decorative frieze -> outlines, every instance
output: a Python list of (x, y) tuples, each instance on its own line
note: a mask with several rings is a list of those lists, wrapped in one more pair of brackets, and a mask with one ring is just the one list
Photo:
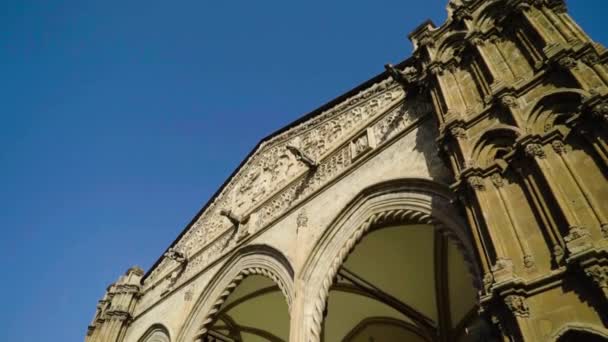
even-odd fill
[[(229, 209), (236, 216), (242, 216), (263, 203), (271, 200), (277, 190), (284, 188), (296, 178), (306, 172), (306, 166), (287, 147), (294, 147), (313, 160), (318, 160), (341, 143), (346, 136), (350, 135), (368, 122), (381, 115), (389, 108), (403, 99), (405, 93), (391, 79), (387, 79), (348, 99), (329, 110), (277, 136), (262, 144), (259, 149), (247, 162), (186, 233), (175, 246), (189, 255), (193, 255), (200, 249), (232, 226), (231, 222), (220, 217), (220, 210)], [(164, 258), (146, 279), (146, 286), (158, 280), (166, 270), (175, 266), (170, 259)], [(317, 170), (314, 177), (319, 178), (319, 174), (327, 174), (326, 170)], [(264, 219), (269, 215), (263, 214)]]
[[(236, 192), (234, 201), (229, 193), (215, 201), (213, 208), (225, 207), (236, 208), (239, 214), (231, 212), (235, 218), (247, 213), (248, 220), (239, 225), (239, 230), (251, 235), (264, 227), (349, 167), (359, 157), (369, 152), (373, 147), (387, 142), (408, 127), (418, 118), (429, 113), (432, 108), (430, 104), (413, 101), (395, 107), (374, 123), (345, 144), (344, 143), (330, 154), (318, 160), (318, 165), (311, 171), (302, 170), (288, 183), (283, 182), (283, 187), (269, 198), (263, 199), (265, 194), (271, 193), (267, 188), (261, 193), (259, 187), (264, 187), (273, 182), (273, 176), (263, 175), (266, 167), (258, 168), (256, 172), (248, 172), (241, 182), (235, 181), (239, 186), (227, 186)], [(192, 256), (174, 287), (185, 281), (198, 271), (231, 249), (239, 241), (234, 241), (228, 232), (232, 222), (226, 219), (218, 222), (219, 215), (213, 216), (204, 214), (177, 246), (182, 246), (187, 251), (193, 251)], [(303, 143), (306, 139), (300, 137), (290, 142), (315, 158), (320, 155), (309, 146)], [(399, 102), (403, 97), (403, 92), (390, 95), (379, 95), (388, 102), (382, 105), (377, 103), (378, 110), (388, 108), (389, 99)], [(206, 229), (213, 233), (223, 231), (222, 237), (197, 253), (195, 248), (209, 245), (210, 237), (206, 235)], [(157, 269), (165, 270), (175, 268), (175, 264), (171, 259), (165, 258)], [(284, 164), (279, 164), (287, 175), (294, 165), (285, 160)], [(159, 276), (150, 277), (146, 281), (147, 288), (151, 286)], [(374, 113), (368, 112), (367, 120), (374, 117)], [(256, 198), (250, 200), (242, 199), (247, 196)], [(260, 179), (268, 179), (260, 184)], [(260, 165), (253, 160), (253, 165)], [(360, 112), (354, 108), (350, 111)]]

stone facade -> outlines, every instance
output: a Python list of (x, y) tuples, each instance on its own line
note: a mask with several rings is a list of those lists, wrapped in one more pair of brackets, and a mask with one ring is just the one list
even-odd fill
[(448, 19), (440, 28), (425, 22), (409, 35), (415, 47), (412, 57), (394, 66), (387, 64), (385, 72), (295, 124), (262, 141), (247, 160), (144, 277), (142, 270), (130, 269), (101, 299), (85, 340), (90, 342), (113, 341), (181, 341), (212, 340), (208, 333), (215, 314), (239, 283), (251, 274), (270, 278), (284, 295), (290, 314), (289, 341), (320, 341), (329, 291), (346, 257), (367, 232), (382, 224), (429, 224), (452, 241), (461, 252), (478, 291), (478, 307), (482, 321), (502, 340), (527, 341), (565, 341), (571, 332), (608, 338), (605, 315), (608, 303), (608, 52), (589, 38), (569, 16), (563, 0), (452, 0), (448, 5)]

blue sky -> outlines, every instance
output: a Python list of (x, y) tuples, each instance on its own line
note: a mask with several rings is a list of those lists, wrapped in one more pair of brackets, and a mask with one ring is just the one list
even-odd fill
[[(2, 232), (0, 247), (4, 273), (0, 287), (4, 300), (0, 313), (0, 341), (82, 341), (96, 304), (108, 284), (135, 263), (147, 270), (251, 149), (259, 139), (382, 71), (384, 63), (401, 61), (412, 51), (406, 34), (428, 17), (441, 24), (446, 0), (317, 1), (174, 1), (4, 1), (0, 5), (0, 225)], [(594, 39), (605, 44), (608, 40), (605, 22), (606, 0), (570, 1), (571, 13)]]

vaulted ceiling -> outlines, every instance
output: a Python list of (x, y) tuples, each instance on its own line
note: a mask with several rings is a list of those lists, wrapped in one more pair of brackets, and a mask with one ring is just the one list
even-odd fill
[[(475, 316), (475, 292), (463, 259), (456, 247), (429, 226), (419, 225), (409, 225), (384, 228), (368, 234), (356, 247), (340, 270), (336, 282), (330, 292), (324, 329), (324, 341), (454, 341), (461, 340), (463, 329)], [(241, 283), (222, 306), (212, 331), (237, 341), (255, 342), (260, 341), (289, 341), (289, 320), (288, 309), (281, 291), (272, 281), (261, 276), (250, 276)]]

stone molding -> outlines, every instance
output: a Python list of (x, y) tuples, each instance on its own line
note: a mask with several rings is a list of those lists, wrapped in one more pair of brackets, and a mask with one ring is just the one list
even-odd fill
[(389, 181), (367, 188), (348, 205), (328, 227), (305, 264), (300, 279), (309, 285), (300, 297), (311, 300), (306, 305), (305, 315), (307, 319), (297, 340), (318, 341), (320, 336), (323, 314), (331, 285), (339, 267), (365, 234), (384, 225), (413, 223), (431, 225), (439, 232), (451, 239), (462, 253), (473, 277), (476, 288), (481, 288), (482, 282), (472, 243), (469, 239), (466, 226), (460, 219), (452, 204), (453, 198), (449, 191), (433, 181), (408, 179)]
[(177, 337), (176, 341), (190, 342), (199, 340), (207, 331), (209, 324), (213, 323), (214, 317), (228, 297), (245, 278), (251, 275), (260, 275), (266, 277), (276, 283), (285, 297), (290, 312), (294, 295), (293, 284), (294, 272), (288, 260), (282, 253), (271, 247), (264, 245), (250, 245), (237, 250), (233, 256), (219, 270), (198, 297), (181, 330)]

